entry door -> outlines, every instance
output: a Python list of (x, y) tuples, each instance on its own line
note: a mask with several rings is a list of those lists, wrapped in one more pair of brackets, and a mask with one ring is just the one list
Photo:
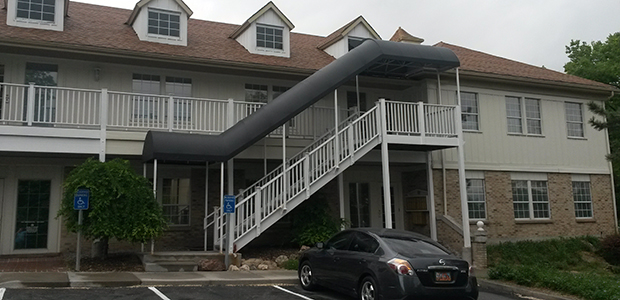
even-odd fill
[(15, 224), (14, 241), (13, 250), (33, 249), (44, 249), (48, 248), (48, 240), (50, 213), (51, 180), (18, 180), (17, 204)]

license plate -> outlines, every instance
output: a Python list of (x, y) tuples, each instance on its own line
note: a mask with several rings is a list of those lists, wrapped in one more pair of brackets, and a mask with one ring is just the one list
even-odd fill
[(452, 281), (451, 274), (450, 272), (436, 272), (435, 275), (435, 281), (438, 282), (450, 282)]

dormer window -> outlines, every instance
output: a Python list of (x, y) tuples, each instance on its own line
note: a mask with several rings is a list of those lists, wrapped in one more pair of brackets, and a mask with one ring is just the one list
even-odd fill
[(283, 50), (283, 27), (274, 26), (262, 24), (257, 24), (256, 26), (257, 30), (256, 35), (256, 43), (257, 47), (274, 49)]
[(350, 51), (360, 45), (361, 45), (364, 40), (363, 38), (357, 37), (348, 37), (348, 51)]
[(153, 34), (165, 36), (175, 37), (180, 38), (180, 20), (181, 14), (177, 12), (173, 12), (150, 8), (148, 11), (148, 33)]
[(17, 6), (16, 17), (26, 19), (49, 22), (54, 22), (55, 18), (55, 0), (17, 0)]

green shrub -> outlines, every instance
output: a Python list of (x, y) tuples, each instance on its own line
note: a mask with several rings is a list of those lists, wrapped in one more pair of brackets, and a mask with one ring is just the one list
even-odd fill
[(318, 242), (325, 241), (339, 230), (340, 224), (336, 219), (332, 217), (328, 202), (324, 195), (315, 195), (300, 205), (292, 213), (292, 227), (295, 238), (292, 240), (301, 246), (304, 245), (311, 246)]
[(615, 234), (605, 237), (601, 242), (600, 251), (600, 255), (609, 263), (616, 266), (620, 266), (620, 234)]
[(283, 263), (282, 267), (287, 270), (296, 270), (298, 269), (299, 261), (296, 259), (290, 259)]

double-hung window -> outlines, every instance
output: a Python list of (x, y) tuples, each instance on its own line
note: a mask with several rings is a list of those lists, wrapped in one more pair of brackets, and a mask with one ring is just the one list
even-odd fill
[(177, 12), (166, 11), (162, 10), (149, 8), (148, 13), (148, 33), (179, 38), (180, 36), (180, 18), (181, 14)]
[(486, 219), (486, 209), (485, 194), (484, 179), (466, 179), (466, 185), (467, 197), (469, 216), (470, 219)]
[(584, 138), (584, 124), (583, 119), (584, 121), (582, 106), (580, 103), (566, 102), (565, 103), (566, 120), (567, 126), (567, 131), (568, 137), (575, 137)]
[(466, 130), (479, 131), (479, 114), (478, 97), (476, 93), (466, 92), (461, 92), (461, 107), (462, 129)]
[(516, 220), (539, 219), (550, 219), (550, 207), (548, 194), (547, 181), (545, 180), (516, 180), (512, 179), (512, 190), (514, 214)]
[(256, 24), (256, 46), (260, 48), (268, 48), (272, 49), (283, 50), (283, 27), (261, 24)]
[(142, 95), (135, 95), (132, 100), (133, 104), (133, 122), (142, 122), (147, 120), (156, 121), (164, 121), (160, 119), (166, 106), (163, 97), (154, 96), (160, 94), (160, 84), (161, 78), (159, 75), (139, 74), (133, 74), (132, 87), (132, 91)]
[(506, 96), (506, 103), (507, 125), (508, 133), (538, 135), (542, 135), (542, 120), (540, 99), (527, 98), (523, 98), (511, 96)]
[(589, 180), (584, 180), (580, 178), (579, 179), (573, 178), (572, 184), (575, 215), (576, 218), (593, 218), (592, 200), (590, 184)]
[(33, 20), (38, 21), (51, 22), (55, 22), (55, 10), (56, 0), (17, 0), (17, 6), (16, 17), (19, 18)]
[(179, 122), (191, 122), (192, 105), (192, 100), (187, 98), (192, 97), (192, 82), (191, 78), (173, 77), (167, 76), (165, 86), (166, 94), (173, 96), (174, 116), (174, 121), (178, 123)]

